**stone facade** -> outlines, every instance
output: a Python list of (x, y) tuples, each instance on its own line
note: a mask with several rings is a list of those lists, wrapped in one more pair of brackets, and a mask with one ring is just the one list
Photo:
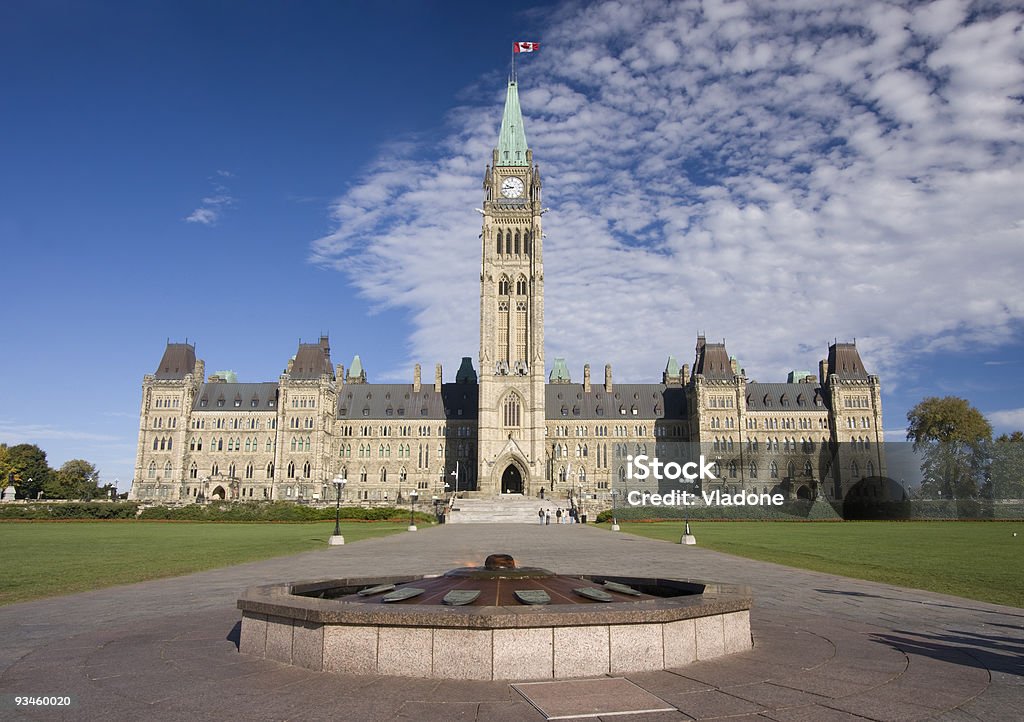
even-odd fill
[(627, 479), (627, 458), (641, 454), (681, 463), (703, 455), (715, 463), (717, 480), (704, 485), (726, 491), (780, 492), (789, 497), (842, 499), (859, 480), (884, 473), (880, 380), (865, 370), (854, 343), (831, 344), (816, 374), (794, 371), (784, 384), (751, 381), (722, 344), (697, 337), (693, 367), (669, 358), (659, 384), (615, 384), (611, 367), (605, 366), (603, 382), (592, 384), (590, 366), (584, 366), (582, 383), (574, 383), (563, 359), (555, 359), (549, 378), (544, 378), (544, 292), (541, 176), (525, 138), (516, 84), (509, 83), (500, 137), (484, 176), (481, 241), (479, 378), (471, 358), (464, 358), (453, 382), (444, 383), (441, 365), (436, 366), (433, 384), (423, 384), (418, 364), (410, 384), (371, 384), (357, 355), (348, 371), (332, 364), (328, 338), (301, 344), (277, 382), (238, 383), (225, 374), (206, 375), (193, 345), (169, 342), (156, 372), (144, 377), (136, 467), (130, 498), (172, 503), (205, 499), (331, 501), (333, 477), (346, 477), (345, 501), (372, 504), (402, 503), (414, 487), (424, 500), (456, 490), (486, 496), (515, 493), (561, 499), (586, 497), (604, 507), (612, 490), (667, 491), (679, 484)]

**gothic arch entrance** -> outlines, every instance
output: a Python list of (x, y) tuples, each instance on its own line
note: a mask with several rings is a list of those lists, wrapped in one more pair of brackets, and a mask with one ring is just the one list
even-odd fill
[(510, 463), (503, 472), (501, 479), (501, 493), (506, 494), (523, 494), (523, 477), (518, 467), (514, 464)]
[(221, 486), (217, 486), (213, 491), (211, 495), (212, 499), (224, 500), (226, 494), (225, 489)]

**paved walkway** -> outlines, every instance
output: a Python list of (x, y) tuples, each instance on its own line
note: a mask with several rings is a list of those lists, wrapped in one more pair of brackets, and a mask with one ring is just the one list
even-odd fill
[[(448, 525), (303, 554), (178, 577), (0, 608), (0, 719), (121, 719), (374, 720), (413, 718), (423, 720), (538, 720), (544, 718), (506, 683), (423, 680), (316, 673), (239, 655), (237, 596), (245, 586), (288, 580), (446, 571), (454, 566), (477, 564), (490, 552), (510, 552), (521, 564), (545, 567), (560, 573), (683, 576), (747, 584), (756, 598), (750, 621), (756, 647), (750, 652), (669, 671), (628, 675), (629, 679), (679, 711), (635, 716), (639, 722), (727, 717), (734, 720), (1024, 720), (1024, 610), (783, 567), (580, 525)], [(13, 695), (71, 695), (72, 705), (64, 710), (19, 710), (13, 706)]]

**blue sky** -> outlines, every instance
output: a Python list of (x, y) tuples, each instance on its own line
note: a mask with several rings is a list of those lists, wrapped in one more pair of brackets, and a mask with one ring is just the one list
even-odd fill
[(542, 52), (522, 60), (519, 77), (528, 138), (545, 177), (547, 360), (566, 355), (572, 373), (611, 362), (619, 380), (656, 381), (670, 352), (688, 363), (697, 331), (725, 340), (752, 379), (781, 380), (790, 368), (815, 369), (829, 341), (857, 339), (869, 368), (882, 376), (886, 429), (900, 439), (907, 409), (926, 395), (965, 395), (1002, 430), (1023, 427), (1024, 202), (1022, 15), (1011, 2), (862, 3), (723, 3), (700, 3), (107, 3), (11, 2), (0, 7), (0, 62), (7, 69), (0, 118), (0, 241), (3, 251), (4, 341), (0, 358), (0, 442), (41, 444), (54, 464), (84, 456), (125, 489), (132, 473), (142, 375), (154, 371), (166, 340), (194, 340), (208, 370), (234, 369), (242, 380), (275, 380), (299, 342), (329, 331), (335, 363), (360, 353), (372, 381), (411, 379), (411, 364), (442, 362), (451, 377), (461, 356), (477, 354), (480, 180), (495, 144), (512, 40), (539, 40)]

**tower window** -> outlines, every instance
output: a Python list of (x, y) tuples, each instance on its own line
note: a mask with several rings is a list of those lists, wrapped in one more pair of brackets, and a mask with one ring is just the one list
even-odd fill
[(520, 427), (520, 422), (521, 409), (518, 397), (514, 394), (509, 394), (503, 406), (503, 418), (505, 427)]

